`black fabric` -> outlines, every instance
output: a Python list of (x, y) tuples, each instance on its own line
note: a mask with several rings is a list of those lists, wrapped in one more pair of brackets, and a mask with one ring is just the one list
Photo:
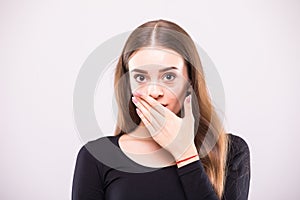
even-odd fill
[[(78, 154), (74, 173), (72, 189), (72, 200), (203, 200), (217, 200), (218, 198), (205, 172), (202, 164), (200, 160), (188, 164), (180, 168), (175, 165), (169, 166), (145, 173), (131, 173), (109, 167), (101, 162), (87, 150), (88, 145), (100, 146), (99, 139), (94, 141), (89, 142), (81, 148)], [(248, 199), (248, 195), (250, 178), (250, 155), (247, 143), (241, 138), (232, 134), (229, 134), (230, 143), (227, 164), (227, 172), (224, 195), (222, 200), (244, 200)], [(118, 141), (120, 136), (107, 136), (108, 139), (119, 148)]]

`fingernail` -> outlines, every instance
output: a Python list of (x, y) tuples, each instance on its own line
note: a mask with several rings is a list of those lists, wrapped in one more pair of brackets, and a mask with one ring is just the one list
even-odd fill
[(190, 94), (187, 98), (187, 103), (190, 103), (191, 101), (191, 96)]
[(138, 115), (141, 115), (141, 111), (137, 108), (136, 107), (136, 111)]
[(133, 103), (137, 103), (138, 102), (136, 98), (134, 97), (132, 97), (132, 99)]

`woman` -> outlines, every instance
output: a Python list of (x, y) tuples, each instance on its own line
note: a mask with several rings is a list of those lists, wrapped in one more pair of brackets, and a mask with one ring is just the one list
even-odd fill
[[(214, 109), (206, 87), (202, 66), (194, 43), (189, 35), (175, 23), (164, 20), (146, 22), (133, 31), (127, 40), (116, 67), (114, 84), (118, 108), (118, 120), (114, 136), (105, 137), (120, 149), (123, 154), (133, 165), (156, 170), (133, 173), (123, 170), (123, 166), (111, 167), (89, 152), (88, 147), (104, 147), (103, 138), (89, 142), (79, 152), (75, 169), (72, 192), (72, 199), (76, 200), (93, 199), (117, 200), (154, 199), (189, 199), (210, 199), (215, 200), (219, 199), (242, 200), (248, 198), (250, 175), (250, 155), (248, 146), (243, 139), (232, 134), (226, 134), (222, 125)], [(106, 152), (107, 157), (117, 157)]]

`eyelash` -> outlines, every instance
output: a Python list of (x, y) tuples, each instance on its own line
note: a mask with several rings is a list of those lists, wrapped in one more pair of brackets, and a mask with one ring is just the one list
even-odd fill
[[(174, 77), (170, 80), (166, 80), (169, 81), (173, 81), (176, 77), (177, 76), (173, 73), (167, 73), (163, 75), (163, 78), (165, 78), (165, 77), (170, 75), (170, 76)], [(145, 77), (147, 79), (145, 75), (140, 74), (136, 74), (135, 76), (134, 74), (134, 78), (137, 82), (142, 83), (144, 82), (142, 81), (138, 81), (137, 78), (140, 77)]]
[(164, 78), (169, 75), (173, 77), (171, 80), (167, 80), (169, 81), (173, 81), (176, 77), (176, 75), (172, 73), (167, 73), (163, 76)]
[(137, 82), (141, 83), (143, 81), (138, 81), (137, 78), (140, 77), (145, 77), (145, 76), (140, 74), (136, 74), (135, 76), (134, 74), (134, 78)]

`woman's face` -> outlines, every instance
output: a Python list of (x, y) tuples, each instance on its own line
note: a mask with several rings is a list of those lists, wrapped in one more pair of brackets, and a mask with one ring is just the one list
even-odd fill
[(130, 83), (132, 92), (137, 91), (149, 95), (163, 105), (176, 114), (180, 111), (184, 100), (186, 96), (187, 89), (189, 85), (187, 70), (183, 58), (176, 52), (172, 50), (167, 49), (151, 48), (144, 48), (139, 50), (133, 54), (130, 58), (128, 63), (129, 69)]

